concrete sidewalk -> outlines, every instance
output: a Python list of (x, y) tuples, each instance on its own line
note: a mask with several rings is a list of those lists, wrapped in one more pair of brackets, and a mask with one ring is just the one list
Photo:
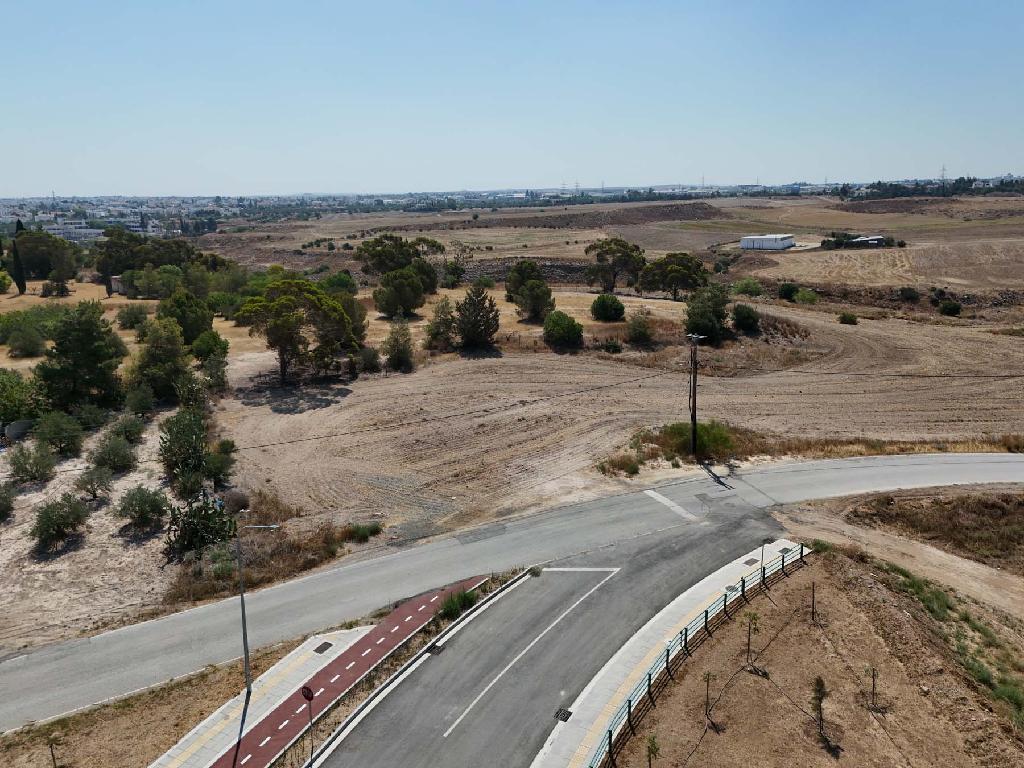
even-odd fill
[[(609, 723), (616, 712), (672, 640), (713, 601), (720, 597), (726, 589), (739, 583), (740, 578), (761, 565), (761, 552), (758, 548), (719, 569), (680, 595), (654, 617), (623, 645), (583, 690), (569, 709), (572, 714), (568, 722), (558, 722), (530, 768), (583, 768), (600, 741), (606, 738)], [(792, 552), (799, 550), (799, 544), (783, 539), (764, 546), (764, 562), (770, 562), (781, 555), (783, 549)]]
[[(284, 657), (254, 681), (251, 700), (246, 718), (247, 732), (321, 669), (326, 666), (371, 630), (372, 625), (351, 629), (312, 636)], [(172, 748), (151, 764), (150, 768), (207, 768), (236, 743), (244, 699), (244, 691), (225, 704), (193, 729)]]

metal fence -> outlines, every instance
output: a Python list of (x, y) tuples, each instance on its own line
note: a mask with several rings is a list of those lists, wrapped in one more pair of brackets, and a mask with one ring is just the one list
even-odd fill
[(727, 587), (719, 597), (704, 608), (703, 612), (681, 630), (669, 643), (609, 721), (604, 738), (595, 748), (587, 765), (591, 768), (602, 768), (615, 765), (615, 755), (624, 745), (629, 735), (635, 734), (636, 723), (654, 704), (655, 698), (674, 676), (675, 672), (694, 649), (710, 637), (717, 626), (733, 616), (750, 595), (768, 587), (771, 583), (787, 573), (787, 568), (793, 569), (803, 564), (807, 551), (802, 543), (797, 550), (782, 551), (780, 556), (763, 564), (742, 577), (739, 582)]

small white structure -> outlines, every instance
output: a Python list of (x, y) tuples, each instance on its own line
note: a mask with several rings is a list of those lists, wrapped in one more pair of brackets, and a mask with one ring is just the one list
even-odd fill
[(740, 243), (740, 248), (746, 250), (783, 250), (795, 246), (794, 234), (766, 234), (764, 235), (755, 235), (742, 237)]

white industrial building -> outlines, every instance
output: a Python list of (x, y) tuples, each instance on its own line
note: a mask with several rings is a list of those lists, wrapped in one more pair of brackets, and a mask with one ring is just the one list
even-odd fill
[(757, 235), (745, 236), (741, 238), (740, 245), (741, 249), (748, 250), (783, 250), (795, 246), (794, 234), (766, 234), (764, 235)]

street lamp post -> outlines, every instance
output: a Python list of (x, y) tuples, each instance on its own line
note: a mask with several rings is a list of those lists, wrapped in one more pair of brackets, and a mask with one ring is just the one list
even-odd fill
[[(247, 633), (247, 627), (244, 590), (244, 581), (240, 537), (240, 529), (257, 529), (268, 530), (279, 529), (279, 525), (244, 525), (236, 528), (235, 547), (236, 560), (239, 578), (239, 591), (241, 615), (245, 686), (245, 695), (239, 730), (232, 762), (233, 768), (237, 766), (238, 757), (248, 708), (250, 703), (252, 688), (250, 657)], [(241, 510), (240, 514), (245, 512), (248, 510)]]

